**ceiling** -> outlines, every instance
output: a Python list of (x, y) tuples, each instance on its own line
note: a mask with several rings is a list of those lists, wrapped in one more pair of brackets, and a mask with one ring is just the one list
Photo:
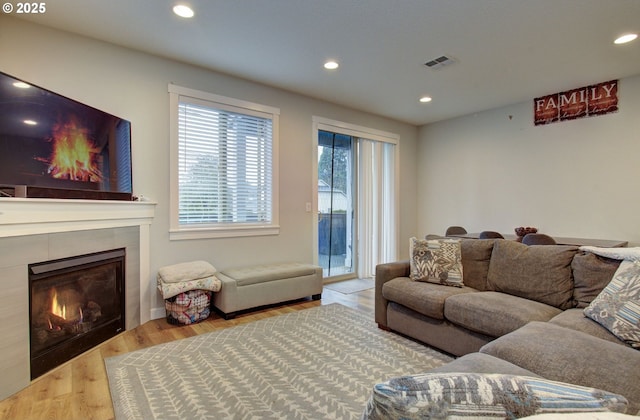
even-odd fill
[[(413, 124), (419, 125), (529, 100), (539, 96), (610, 80), (640, 74), (640, 40), (624, 45), (613, 45), (614, 38), (626, 32), (640, 32), (640, 0), (251, 0), (54, 0), (46, 3), (47, 13), (20, 17), (42, 24), (221, 72)], [(190, 19), (178, 18), (170, 9), (179, 2), (192, 6), (196, 15)], [(455, 62), (438, 70), (429, 69), (423, 63), (443, 55), (453, 58)], [(332, 72), (323, 68), (326, 59), (336, 59), (341, 66)], [(420, 104), (417, 99), (425, 95), (433, 97), (432, 103)]]

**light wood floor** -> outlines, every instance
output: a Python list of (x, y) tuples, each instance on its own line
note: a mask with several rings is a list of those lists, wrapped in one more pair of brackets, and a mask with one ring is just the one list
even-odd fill
[(30, 386), (16, 394), (0, 402), (0, 419), (32, 420), (43, 419), (56, 420), (79, 419), (113, 419), (114, 415), (103, 358), (109, 357), (155, 345), (291, 312), (336, 302), (369, 313), (373, 318), (374, 306), (374, 289), (351, 294), (338, 293), (325, 288), (321, 301), (303, 300), (240, 314), (233, 320), (227, 321), (215, 314), (200, 323), (188, 326), (176, 326), (168, 324), (164, 319), (153, 320), (117, 336), (33, 381)]

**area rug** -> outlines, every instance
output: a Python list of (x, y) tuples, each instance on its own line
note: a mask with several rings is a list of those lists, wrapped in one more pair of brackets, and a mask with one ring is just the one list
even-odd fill
[(360, 417), (374, 385), (395, 376), (423, 372), (450, 361), (451, 357), (395, 334), (379, 329), (370, 315), (338, 304), (332, 304), (303, 310), (160, 345), (105, 359), (116, 419), (356, 419)]
[(340, 293), (347, 294), (351, 294), (356, 293), (362, 291), (371, 289), (375, 287), (375, 283), (374, 279), (354, 279), (350, 280), (342, 281), (331, 283), (325, 284), (323, 287)]

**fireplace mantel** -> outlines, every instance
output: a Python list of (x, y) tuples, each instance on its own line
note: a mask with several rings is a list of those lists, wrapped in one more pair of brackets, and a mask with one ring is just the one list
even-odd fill
[(150, 225), (154, 216), (156, 204), (151, 202), (141, 202), (94, 200), (48, 199), (28, 198), (0, 198), (0, 237), (6, 237), (85, 230), (116, 227)]
[(0, 198), (0, 238), (4, 238), (43, 234), (136, 226), (139, 227), (140, 263), (140, 324), (144, 323), (151, 319), (150, 242), (149, 235), (149, 228), (154, 216), (156, 203), (152, 202), (99, 200), (20, 198)]

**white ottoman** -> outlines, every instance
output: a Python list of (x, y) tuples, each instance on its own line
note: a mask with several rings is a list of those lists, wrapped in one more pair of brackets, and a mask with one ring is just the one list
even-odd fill
[(221, 313), (226, 320), (235, 317), (237, 311), (298, 299), (309, 296), (316, 300), (320, 299), (323, 286), (323, 276), (321, 267), (309, 264), (295, 263), (281, 263), (224, 270), (216, 274), (222, 285), (221, 290), (213, 295), (213, 305)]

